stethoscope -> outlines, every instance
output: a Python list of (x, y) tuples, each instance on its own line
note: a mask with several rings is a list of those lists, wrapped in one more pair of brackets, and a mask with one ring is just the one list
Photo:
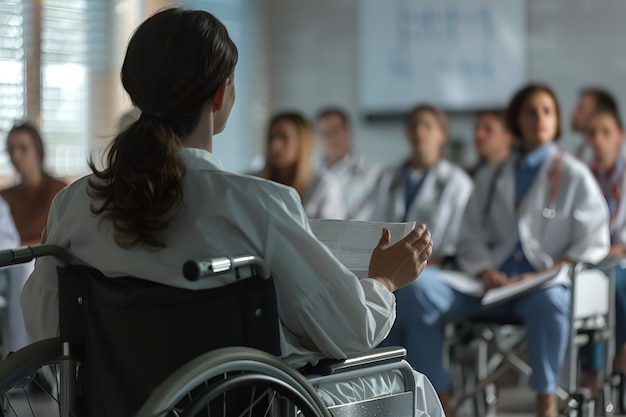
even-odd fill
[[(541, 214), (545, 222), (556, 217), (556, 204), (557, 196), (562, 174), (563, 156), (563, 151), (559, 149), (559, 152), (551, 168), (547, 174), (547, 178), (550, 182), (550, 186), (548, 194), (547, 204), (543, 209)], [(497, 180), (503, 170), (504, 164), (500, 164), (496, 169), (489, 188), (486, 200), (486, 204), (483, 213), (483, 217), (482, 221), (483, 227), (487, 227), (490, 212), (494, 197)], [(541, 235), (541, 241), (545, 236), (547, 225), (543, 224)], [(515, 202), (515, 207), (517, 212), (519, 206), (519, 202)]]
[[(560, 150), (550, 170), (547, 174), (547, 177), (550, 182), (550, 187), (546, 206), (542, 209), (542, 217), (546, 220), (553, 219), (556, 215), (556, 201), (562, 173), (563, 155), (563, 151)], [(502, 171), (505, 164), (500, 164), (496, 169), (491, 181), (488, 191), (486, 200), (486, 204), (483, 211), (482, 223), (485, 228), (488, 223), (488, 220), (495, 193), (496, 182)], [(516, 211), (519, 206), (519, 202), (515, 203)]]
[(563, 151), (560, 149), (552, 167), (547, 175), (548, 179), (550, 182), (550, 186), (547, 204), (542, 211), (542, 215), (545, 220), (553, 219), (556, 215), (556, 201), (562, 173)]

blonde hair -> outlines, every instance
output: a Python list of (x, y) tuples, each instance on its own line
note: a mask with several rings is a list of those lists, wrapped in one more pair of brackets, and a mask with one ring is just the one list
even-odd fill
[(284, 184), (294, 188), (302, 198), (311, 181), (312, 177), (313, 139), (313, 130), (311, 125), (302, 114), (294, 112), (276, 114), (271, 120), (269, 124), (266, 140), (266, 146), (265, 165), (259, 174), (260, 177), (270, 180), (277, 181), (276, 169), (272, 164), (270, 156), (270, 147), (271, 131), (273, 126), (280, 121), (287, 121), (292, 123), (296, 128), (300, 142), (300, 151), (296, 166), (294, 178), (290, 184)]

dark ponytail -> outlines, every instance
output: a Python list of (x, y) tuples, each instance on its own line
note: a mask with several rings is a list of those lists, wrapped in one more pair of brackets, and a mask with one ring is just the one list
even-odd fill
[(151, 17), (140, 26), (130, 40), (121, 73), (123, 85), (134, 103), (142, 112), (138, 120), (117, 135), (111, 145), (106, 159), (107, 167), (99, 171), (91, 160), (90, 167), (98, 181), (90, 180), (90, 197), (103, 201), (101, 205), (92, 204), (91, 212), (101, 216), (101, 221), (111, 221), (115, 231), (115, 239), (120, 246), (128, 248), (143, 245), (157, 249), (166, 247), (156, 234), (168, 227), (173, 210), (182, 200), (182, 180), (186, 167), (180, 155), (181, 142), (197, 127), (204, 106), (215, 94), (222, 82), (232, 76), (237, 60), (237, 50), (223, 25), (209, 12), (168, 9)]

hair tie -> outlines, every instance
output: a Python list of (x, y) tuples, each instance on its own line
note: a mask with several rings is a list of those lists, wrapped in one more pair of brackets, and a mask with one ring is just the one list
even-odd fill
[(143, 117), (154, 119), (160, 119), (162, 114), (162, 112), (154, 112), (156, 113), (148, 112), (142, 112), (141, 115)]

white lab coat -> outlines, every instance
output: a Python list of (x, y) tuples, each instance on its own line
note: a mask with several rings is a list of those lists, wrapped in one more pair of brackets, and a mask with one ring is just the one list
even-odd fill
[(346, 212), (346, 218), (364, 220), (370, 217), (373, 206), (370, 195), (380, 174), (381, 170), (379, 166), (366, 160), (361, 154), (349, 153), (330, 166), (326, 165), (322, 166), (323, 171), (329, 173), (334, 180), (341, 186)]
[(0, 197), (0, 250), (10, 249), (19, 246), (20, 242), (20, 237), (12, 217), (10, 207), (2, 197)]
[[(610, 230), (611, 234), (614, 238), (613, 244), (620, 244), (626, 246), (626, 176), (625, 174), (622, 180), (620, 190), (620, 200), (616, 215), (611, 222), (610, 226)], [(624, 169), (626, 170), (626, 165)], [(626, 262), (623, 263), (626, 265)]]
[(610, 244), (608, 207), (595, 179), (586, 166), (569, 154), (563, 152), (561, 178), (555, 200), (556, 212), (554, 218), (545, 218), (542, 213), (548, 205), (551, 185), (550, 174), (554, 172), (553, 165), (560, 151), (555, 145), (550, 145), (547, 155), (518, 210), (515, 209), (515, 154), (505, 161), (495, 185), (491, 207), (485, 225), (484, 220), (490, 185), (498, 169), (496, 165), (486, 167), (478, 173), (473, 193), (469, 201), (462, 223), (457, 254), (457, 260), (461, 268), (473, 276), (488, 268), (497, 268), (510, 256), (519, 239), (525, 255), (532, 266), (538, 271), (552, 267), (554, 263), (564, 258), (591, 263), (598, 263), (607, 255)]
[[(2, 329), (3, 347), (2, 358), (11, 351), (15, 351), (29, 344), (31, 340), (26, 332), (25, 326), (19, 301), (22, 288), (33, 267), (33, 262), (0, 268), (0, 292), (5, 296), (1, 303), (6, 304), (7, 312), (7, 318), (5, 325)], [(11, 249), (19, 246), (21, 241), (19, 233), (15, 225), (12, 217), (10, 208), (4, 199), (0, 198), (0, 250)]]
[[(463, 213), (472, 190), (472, 180), (463, 170), (446, 160), (442, 159), (435, 164), (427, 173), (424, 181), (409, 207), (406, 219), (426, 224), (431, 234), (433, 242), (433, 257), (451, 256), (455, 254), (461, 220)], [(405, 186), (404, 171), (406, 163), (388, 169), (381, 174), (373, 196), (375, 208), (370, 220), (376, 221), (399, 222), (405, 217)]]
[(329, 174), (319, 171), (314, 174), (314, 175), (302, 198), (302, 204), (309, 219), (346, 219), (346, 209), (345, 202), (340, 185)]
[[(281, 347), (283, 357), (296, 368), (324, 357), (343, 358), (347, 353), (367, 350), (379, 344), (387, 335), (395, 318), (395, 297), (384, 285), (373, 279), (359, 279), (334, 258), (327, 248), (313, 236), (299, 198), (294, 189), (258, 178), (229, 173), (222, 170), (220, 162), (210, 152), (184, 147), (181, 152), (187, 168), (183, 182), (183, 204), (175, 210), (169, 227), (158, 236), (168, 245), (165, 250), (124, 249), (115, 244), (111, 223), (105, 222), (99, 226), (99, 218), (91, 213), (90, 207), (93, 202), (87, 194), (88, 181), (96, 179), (92, 176), (81, 179), (60, 192), (53, 201), (47, 225), (47, 243), (61, 245), (86, 264), (96, 268), (109, 277), (129, 275), (182, 288), (197, 289), (219, 286), (235, 280), (233, 275), (190, 283), (182, 275), (182, 264), (189, 259), (205, 259), (211, 256), (253, 254), (262, 257), (271, 270), (275, 283), (279, 316), (281, 320)], [(22, 293), (22, 303), (28, 330), (37, 339), (56, 336), (58, 328), (56, 262), (51, 258), (40, 258)], [(424, 407), (436, 400), (436, 395), (427, 379), (421, 376), (419, 381)]]

